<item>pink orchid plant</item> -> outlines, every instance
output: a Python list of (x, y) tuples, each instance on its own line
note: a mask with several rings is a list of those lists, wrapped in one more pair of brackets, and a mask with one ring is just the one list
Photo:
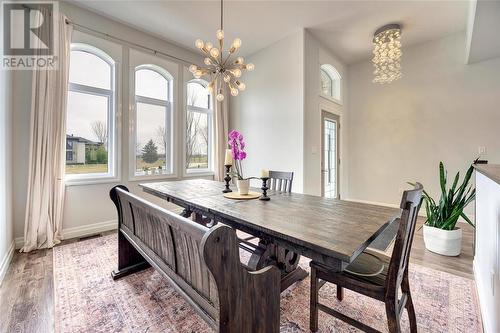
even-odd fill
[(243, 178), (243, 174), (241, 161), (245, 159), (247, 155), (245, 151), (244, 152), (245, 146), (244, 138), (242, 134), (235, 130), (231, 130), (228, 135), (228, 143), (231, 150), (234, 162), (235, 172), (232, 173), (240, 180), (249, 179), (254, 177), (247, 178)]

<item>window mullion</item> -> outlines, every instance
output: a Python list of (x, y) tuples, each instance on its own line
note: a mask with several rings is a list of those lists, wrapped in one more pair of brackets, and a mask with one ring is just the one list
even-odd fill
[(161, 100), (143, 96), (139, 95), (135, 95), (135, 98), (137, 102), (148, 104), (151, 104), (159, 106), (168, 106), (170, 102), (165, 100)]
[(88, 93), (90, 94), (102, 96), (110, 96), (113, 94), (113, 90), (104, 89), (96, 87), (89, 86), (70, 82), (68, 88), (71, 91)]
[(190, 112), (195, 112), (207, 114), (211, 114), (214, 112), (210, 109), (204, 108), (193, 106), (188, 106), (187, 109)]

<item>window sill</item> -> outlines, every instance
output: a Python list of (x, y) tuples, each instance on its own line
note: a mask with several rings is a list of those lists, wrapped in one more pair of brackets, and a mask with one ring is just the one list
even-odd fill
[(330, 96), (325, 95), (321, 93), (320, 92), (319, 96), (329, 101), (337, 104), (342, 106), (343, 105), (342, 101), (337, 99)]
[(133, 182), (136, 181), (158, 180), (177, 178), (177, 175), (172, 173), (173, 174), (165, 174), (145, 175), (136, 175), (129, 177), (129, 181)]
[(190, 178), (204, 176), (213, 176), (216, 174), (212, 171), (208, 170), (201, 170), (197, 171), (186, 171), (184, 175), (185, 178)]
[(116, 177), (100, 177), (98, 178), (77, 178), (65, 179), (65, 186), (83, 186), (87, 185), (106, 184), (118, 183), (120, 182), (120, 178)]

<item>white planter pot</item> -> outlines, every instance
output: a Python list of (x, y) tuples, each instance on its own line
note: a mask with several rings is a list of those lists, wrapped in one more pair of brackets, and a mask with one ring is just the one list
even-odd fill
[(237, 180), (237, 186), (239, 194), (243, 195), (247, 195), (249, 191), (249, 187), (250, 183), (249, 179), (244, 179), (246, 180)]
[(456, 228), (453, 230), (444, 230), (437, 228), (424, 225), (423, 228), (424, 242), (427, 249), (432, 252), (443, 255), (448, 256), (457, 256), (461, 253), (462, 233), (462, 229)]

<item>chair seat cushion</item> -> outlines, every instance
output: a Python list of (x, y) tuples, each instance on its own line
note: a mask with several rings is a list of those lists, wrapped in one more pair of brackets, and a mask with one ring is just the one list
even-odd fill
[(390, 261), (390, 258), (380, 253), (368, 249), (363, 252), (350, 264), (341, 272), (333, 272), (327, 267), (321, 264), (315, 262), (311, 262), (311, 267), (320, 270), (322, 278), (328, 281), (339, 285), (343, 285), (348, 282), (345, 280), (355, 280), (379, 287), (384, 287)]
[(363, 252), (350, 264), (346, 268), (342, 273), (354, 279), (358, 280), (379, 286), (384, 286), (390, 261), (390, 258), (380, 253), (373, 251), (367, 249)]
[(385, 263), (377, 256), (371, 253), (363, 252), (356, 259), (356, 260), (347, 266), (344, 271), (347, 273), (354, 275), (368, 277), (376, 276), (383, 272), (385, 267)]

